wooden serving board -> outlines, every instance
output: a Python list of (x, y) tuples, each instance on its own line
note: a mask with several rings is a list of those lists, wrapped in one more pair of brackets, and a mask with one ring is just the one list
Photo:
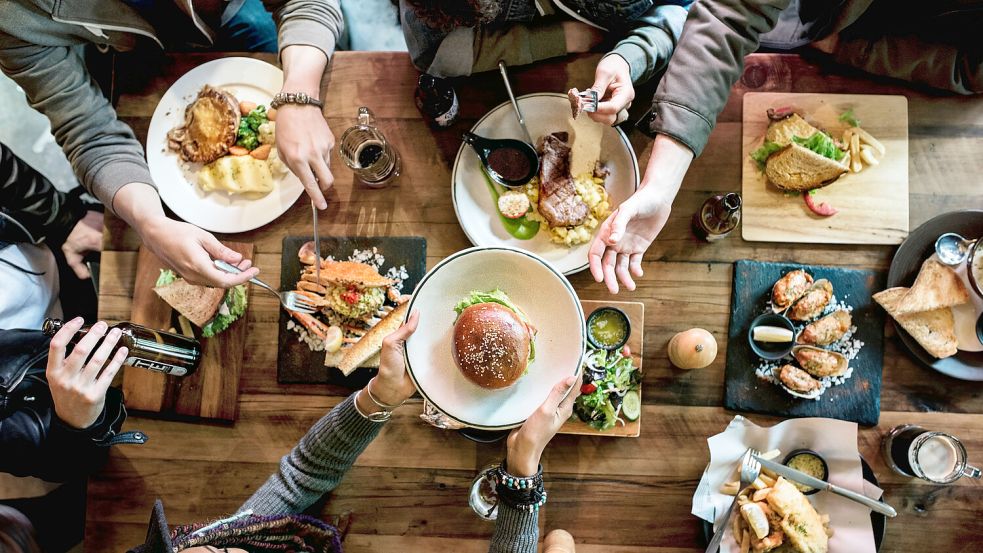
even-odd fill
[[(872, 301), (872, 294), (884, 288), (885, 274), (877, 271), (740, 260), (735, 263), (733, 289), (726, 356), (724, 408), (732, 410), (790, 417), (823, 417), (852, 421), (867, 426), (875, 426), (879, 420), (884, 346), (884, 311)], [(836, 298), (853, 307), (852, 321), (857, 330), (853, 337), (865, 342), (858, 355), (849, 363), (854, 373), (844, 383), (830, 388), (817, 400), (801, 399), (792, 396), (776, 385), (757, 378), (756, 369), (763, 361), (752, 352), (748, 339), (749, 327), (754, 318), (766, 311), (773, 283), (793, 269), (803, 269), (817, 279), (827, 278), (833, 286)], [(796, 323), (797, 330), (802, 323)]]
[[(909, 233), (908, 169), (908, 126), (907, 97), (891, 95), (749, 93), (743, 98), (742, 160), (743, 238), (750, 241), (851, 244), (900, 244)], [(770, 183), (749, 155), (762, 145), (769, 122), (766, 109), (789, 106), (812, 124), (839, 139), (848, 125), (837, 120), (844, 111), (852, 108), (863, 129), (885, 145), (886, 152), (877, 166), (865, 166), (860, 173), (848, 173), (815, 193), (815, 201), (827, 203), (839, 211), (831, 217), (820, 217), (810, 212), (799, 193), (787, 194)]]
[[(203, 354), (199, 370), (190, 376), (177, 377), (128, 366), (124, 369), (123, 386), (127, 408), (138, 411), (162, 413), (172, 416), (233, 421), (237, 418), (239, 383), (245, 345), (247, 324), (244, 316), (214, 338), (200, 338)], [(167, 266), (148, 249), (142, 246), (139, 251), (130, 321), (155, 329), (166, 330), (173, 326), (173, 309), (152, 290), (161, 270)], [(254, 244), (226, 242), (224, 244), (247, 258), (253, 258)]]
[[(640, 371), (642, 370), (644, 335), (644, 304), (640, 302), (607, 302), (588, 300), (581, 300), (585, 316), (589, 316), (593, 311), (601, 307), (615, 307), (620, 309), (628, 315), (631, 327), (631, 332), (627, 344), (630, 350), (633, 361)], [(620, 424), (609, 430), (601, 431), (580, 420), (575, 415), (562, 426), (558, 433), (562, 434), (607, 436), (614, 437), (636, 437), (640, 436), (641, 416), (636, 421), (626, 421), (624, 427)], [(638, 391), (641, 398), (642, 391), (640, 383)]]

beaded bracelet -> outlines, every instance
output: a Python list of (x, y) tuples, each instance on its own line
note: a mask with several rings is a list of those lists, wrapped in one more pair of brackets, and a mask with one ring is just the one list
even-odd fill
[(509, 474), (505, 469), (505, 461), (490, 474), (496, 485), (496, 490), (501, 500), (513, 507), (529, 512), (536, 512), (546, 503), (548, 494), (545, 489), (542, 474), (542, 465), (539, 466), (536, 474), (530, 477), (519, 477)]

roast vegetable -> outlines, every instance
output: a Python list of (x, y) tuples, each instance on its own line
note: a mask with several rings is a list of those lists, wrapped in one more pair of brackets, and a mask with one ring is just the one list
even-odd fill
[(817, 132), (805, 139), (795, 136), (791, 137), (794, 142), (819, 154), (827, 158), (839, 161), (843, 159), (845, 152), (837, 147), (832, 138), (828, 135), (822, 132)]
[(260, 126), (268, 122), (268, 119), (265, 106), (261, 105), (251, 111), (247, 116), (240, 119), (240, 124), (237, 135), (236, 145), (252, 150), (256, 148), (261, 144), (259, 132)]

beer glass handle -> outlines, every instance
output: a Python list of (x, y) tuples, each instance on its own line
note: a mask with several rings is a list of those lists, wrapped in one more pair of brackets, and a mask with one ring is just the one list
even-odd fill
[(367, 107), (362, 106), (358, 108), (357, 120), (358, 124), (364, 126), (371, 126), (374, 122), (374, 115), (371, 110)]
[[(231, 274), (239, 274), (242, 272), (239, 268), (219, 259), (214, 259), (213, 264), (221, 270)], [(264, 282), (255, 277), (249, 280), (249, 281), (266, 289), (278, 295), (277, 291), (272, 288)]]
[(983, 471), (980, 469), (966, 464), (962, 472), (962, 476), (963, 476), (975, 479), (979, 479), (983, 478)]

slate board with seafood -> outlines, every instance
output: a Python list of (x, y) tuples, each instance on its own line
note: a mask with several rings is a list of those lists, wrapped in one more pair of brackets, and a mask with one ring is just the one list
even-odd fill
[[(296, 322), (286, 310), (281, 308), (279, 322), (277, 380), (281, 383), (326, 383), (347, 388), (361, 388), (376, 374), (377, 368), (357, 368), (346, 376), (336, 367), (325, 366), (325, 351), (313, 351), (304, 341), (299, 340), (299, 334), (288, 327), (288, 323)], [(384, 274), (392, 267), (405, 267), (406, 276), (403, 280), (402, 294), (411, 294), (426, 271), (426, 240), (421, 237), (331, 237), (321, 236), (320, 241), (322, 258), (332, 257), (338, 261), (346, 261), (355, 250), (370, 251), (374, 248), (386, 259), (379, 271)], [(289, 236), (283, 238), (282, 249), (280, 290), (295, 290), (304, 267), (297, 255), (304, 244), (313, 240), (312, 236)]]
[[(871, 299), (872, 294), (884, 286), (885, 274), (876, 271), (739, 260), (735, 264), (725, 379), (725, 409), (783, 416), (836, 418), (870, 426), (876, 425), (879, 418), (883, 355), (884, 313)], [(766, 362), (755, 355), (748, 341), (749, 325), (759, 315), (773, 311), (771, 303), (773, 286), (785, 275), (796, 270), (804, 270), (818, 283), (824, 279), (833, 287), (833, 303), (851, 308), (852, 325), (857, 327), (851, 338), (863, 342), (848, 365), (853, 372), (841, 383), (828, 387), (817, 400), (794, 397), (777, 384), (761, 379), (756, 371)], [(806, 323), (794, 321), (797, 334)]]

